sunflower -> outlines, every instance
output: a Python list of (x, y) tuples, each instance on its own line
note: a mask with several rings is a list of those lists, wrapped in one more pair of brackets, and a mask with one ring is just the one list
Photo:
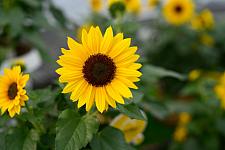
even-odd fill
[(124, 0), (126, 7), (128, 12), (135, 13), (139, 13), (141, 9), (141, 1), (139, 0)]
[(147, 124), (146, 121), (134, 119), (132, 119), (125, 115), (121, 114), (119, 115), (113, 119), (110, 125), (120, 130), (124, 133), (125, 138), (128, 144), (129, 143), (139, 144), (144, 140), (144, 136), (143, 133), (145, 129)]
[(14, 114), (19, 114), (21, 109), (21, 106), (24, 106), (26, 101), (28, 100), (28, 96), (26, 94), (26, 90), (24, 89), (28, 80), (29, 80), (29, 75), (27, 74), (23, 75), (21, 72), (21, 70), (20, 66), (16, 66), (11, 69), (5, 69), (4, 71), (4, 75), (1, 75), (0, 78), (0, 107), (3, 115), (7, 109), (8, 113), (9, 112), (10, 117), (14, 117), (16, 115)]
[(155, 8), (160, 4), (160, 0), (148, 0), (148, 5), (150, 9), (151, 7), (151, 9)]
[(109, 0), (108, 3), (109, 3), (109, 7), (110, 7), (114, 4), (119, 3), (123, 3), (125, 6), (127, 11), (133, 13), (139, 13), (141, 8), (141, 1), (139, 0)]
[(163, 11), (164, 16), (167, 22), (168, 22), (175, 25), (180, 25), (186, 23), (191, 20), (192, 17), (194, 13), (194, 5), (192, 1), (193, 0), (167, 0), (167, 1), (164, 6)]
[(223, 73), (223, 74), (220, 78), (218, 83), (215, 87), (215, 89), (214, 89), (216, 94), (220, 101), (221, 106), (224, 110), (225, 108), (225, 73)]
[(132, 94), (129, 88), (137, 89), (137, 86), (133, 83), (139, 81), (139, 77), (143, 74), (137, 70), (141, 68), (141, 64), (135, 62), (139, 59), (139, 55), (135, 54), (137, 47), (130, 47), (131, 39), (129, 38), (124, 39), (122, 33), (118, 33), (114, 38), (113, 32), (111, 27), (108, 27), (103, 37), (99, 27), (94, 27), (92, 26), (88, 32), (84, 29), (82, 32), (82, 40), (81, 44), (72, 39), (73, 38), (68, 37), (68, 44), (69, 50), (62, 49), (63, 55), (59, 57), (58, 64), (63, 66), (55, 71), (60, 75), (59, 80), (62, 83), (68, 83), (62, 92), (65, 93), (72, 93), (70, 97), (71, 101), (78, 101), (78, 108), (79, 108), (86, 104), (86, 110), (89, 111), (94, 103), (95, 102), (97, 109), (101, 112), (108, 109), (109, 105), (116, 109), (116, 102), (124, 105), (124, 98), (132, 98)]
[(213, 15), (210, 10), (206, 9), (204, 10), (199, 14), (194, 16), (194, 17), (191, 22), (192, 28), (198, 30), (202, 30), (209, 29), (213, 28), (214, 24), (214, 19)]
[(90, 0), (90, 4), (93, 11), (98, 12), (102, 9), (102, 4), (103, 6), (102, 2), (103, 4), (102, 0)]

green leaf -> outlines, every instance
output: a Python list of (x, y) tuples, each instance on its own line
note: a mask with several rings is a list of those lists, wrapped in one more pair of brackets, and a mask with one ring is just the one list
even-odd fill
[(224, 137), (225, 135), (225, 120), (223, 119), (218, 119), (216, 122), (216, 127), (218, 131), (222, 134), (223, 134)]
[(2, 150), (6, 150), (5, 140), (6, 134), (5, 132), (0, 132), (0, 144), (1, 148), (0, 149)]
[(152, 102), (142, 102), (142, 106), (144, 109), (145, 110), (149, 112), (155, 117), (159, 119), (164, 119), (167, 115), (168, 117), (168, 113), (169, 113), (165, 105), (164, 105), (160, 103), (151, 101)]
[(185, 78), (184, 76), (180, 75), (180, 74), (173, 71), (167, 70), (163, 68), (158, 67), (151, 65), (146, 65), (142, 68), (143, 76), (143, 80), (148, 81), (154, 82), (157, 79), (164, 77), (171, 77), (176, 78), (180, 80), (184, 80)]
[(81, 117), (78, 112), (72, 111), (74, 110), (67, 109), (60, 114), (59, 117), (57, 124), (56, 131), (56, 150), (78, 150), (84, 147), (92, 140), (93, 134), (97, 133), (99, 124), (98, 123), (96, 116), (96, 114), (86, 115)]
[(123, 133), (119, 130), (112, 127), (107, 127), (104, 129), (96, 135), (94, 137), (91, 143), (90, 143), (92, 150), (135, 150), (130, 145), (126, 143)]
[(12, 134), (8, 135), (7, 134), (6, 141), (6, 150), (36, 150), (37, 148), (37, 141), (39, 140), (39, 136), (37, 132), (33, 129), (32, 129), (29, 131), (19, 128), (21, 129), (16, 129)]
[(144, 114), (139, 108), (136, 104), (132, 103), (131, 104), (127, 104), (126, 106), (126, 104), (122, 105), (123, 104), (118, 104), (118, 110), (122, 113), (128, 116), (133, 119), (143, 120), (147, 120)]

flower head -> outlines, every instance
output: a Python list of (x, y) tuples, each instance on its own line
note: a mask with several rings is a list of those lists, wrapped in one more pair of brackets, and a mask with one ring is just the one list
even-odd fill
[(150, 8), (154, 8), (158, 6), (160, 4), (160, 0), (148, 0), (148, 5)]
[(221, 106), (224, 110), (225, 108), (225, 72), (221, 77), (218, 84), (215, 86), (215, 92), (217, 96), (220, 100)]
[(113, 36), (113, 32), (111, 26), (107, 30), (103, 36), (99, 28), (100, 27), (91, 27), (88, 33), (84, 28), (82, 35), (82, 44), (78, 43), (74, 40), (68, 36), (68, 44), (69, 50), (62, 49), (63, 55), (59, 57), (58, 64), (62, 66), (62, 68), (58, 68), (56, 72), (60, 75), (59, 81), (62, 83), (67, 83), (62, 93), (72, 93), (70, 97), (71, 101), (78, 101), (78, 108), (79, 108), (86, 104), (86, 110), (89, 111), (94, 103), (96, 104), (98, 110), (101, 112), (108, 109), (108, 104), (114, 108), (116, 107), (116, 102), (124, 105), (124, 98), (131, 98), (132, 94), (129, 88), (137, 89), (137, 86), (133, 83), (139, 81), (139, 78), (142, 74), (138, 70), (142, 65), (138, 63), (134, 63), (139, 59), (139, 55), (135, 54), (137, 50), (137, 47), (130, 47), (131, 39), (129, 38), (124, 39), (122, 33), (119, 33), (115, 36)]
[(178, 127), (177, 127), (174, 133), (174, 140), (178, 142), (182, 142), (186, 139), (187, 135), (187, 131), (186, 127), (182, 126)]
[(201, 34), (200, 41), (200, 42), (204, 45), (208, 47), (212, 47), (214, 45), (214, 41), (215, 42), (213, 37), (208, 34), (203, 34), (202, 36)]
[(181, 25), (190, 21), (193, 16), (194, 12), (194, 5), (192, 1), (193, 0), (167, 0), (163, 8), (163, 13), (165, 18), (168, 23), (175, 25)]
[(193, 81), (199, 78), (201, 74), (201, 71), (199, 70), (192, 70), (188, 75), (188, 79), (191, 81)]
[(179, 114), (179, 124), (182, 125), (186, 125), (190, 122), (191, 118), (191, 115), (190, 114), (186, 112), (183, 112)]
[(21, 109), (21, 106), (24, 106), (26, 101), (28, 100), (28, 96), (26, 94), (26, 90), (24, 89), (28, 80), (29, 80), (29, 75), (27, 74), (23, 75), (21, 72), (21, 70), (20, 66), (16, 66), (11, 69), (5, 69), (4, 71), (4, 75), (1, 75), (0, 78), (0, 106), (2, 114), (4, 114), (6, 110), (7, 111), (9, 112), (10, 117), (14, 117), (16, 115), (14, 114), (19, 114)]
[(206, 9), (204, 10), (199, 14), (194, 16), (194, 17), (191, 22), (192, 28), (197, 30), (201, 30), (210, 29), (214, 26), (214, 19), (213, 15), (210, 10)]
[(116, 128), (121, 130), (124, 133), (126, 141), (129, 143), (140, 144), (144, 139), (144, 138), (143, 134), (142, 134), (145, 129), (147, 124), (146, 121), (140, 120), (132, 119), (125, 115), (121, 114), (114, 118), (110, 125)]
[(101, 3), (103, 3), (102, 0), (90, 0), (91, 7), (93, 11), (98, 12), (101, 10), (103, 4)]

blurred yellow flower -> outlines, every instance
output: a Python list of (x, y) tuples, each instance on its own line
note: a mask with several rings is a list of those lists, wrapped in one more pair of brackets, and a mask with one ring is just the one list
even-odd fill
[(183, 125), (184, 126), (188, 124), (191, 120), (191, 115), (190, 114), (186, 112), (183, 112), (179, 114), (179, 125)]
[(148, 4), (149, 8), (154, 8), (158, 6), (160, 2), (160, 0), (148, 0)]
[(182, 142), (186, 139), (187, 135), (187, 131), (186, 127), (182, 126), (178, 126), (175, 131), (173, 136), (175, 141), (180, 142)]
[(217, 96), (220, 100), (221, 106), (224, 110), (225, 108), (225, 72), (221, 77), (218, 84), (214, 87), (216, 88), (214, 89)]
[(108, 4), (109, 2), (109, 7), (113, 4), (117, 2), (121, 2), (125, 4), (126, 8), (127, 11), (133, 13), (139, 13), (141, 9), (141, 1), (139, 0), (109, 0)]
[(140, 144), (144, 139), (144, 138), (143, 134), (142, 134), (145, 129), (147, 124), (146, 121), (141, 120), (131, 119), (128, 116), (121, 114), (114, 118), (110, 125), (116, 128), (121, 130), (124, 133), (126, 141), (129, 143)]
[(20, 59), (18, 60), (16, 60), (12, 63), (11, 68), (15, 67), (16, 66), (20, 66), (21, 67), (21, 71), (24, 72), (26, 69), (25, 61)]
[(141, 9), (141, 1), (139, 0), (124, 0), (125, 2), (126, 7), (128, 12), (135, 13), (139, 13)]
[(194, 17), (191, 22), (192, 28), (198, 30), (210, 29), (213, 28), (214, 24), (214, 19), (213, 15), (210, 10), (206, 9), (204, 10), (199, 14), (194, 16)]
[(55, 71), (60, 75), (59, 80), (60, 83), (67, 83), (62, 93), (71, 93), (70, 99), (74, 102), (78, 101), (78, 109), (86, 104), (86, 111), (89, 111), (92, 107), (95, 104), (99, 112), (107, 110), (109, 105), (116, 109), (116, 102), (124, 105), (124, 97), (129, 99), (133, 97), (132, 93), (130, 88), (135, 89), (139, 89), (134, 83), (138, 81), (142, 73), (137, 70), (143, 65), (136, 63), (140, 56), (136, 54), (138, 48), (131, 46), (131, 38), (124, 38), (123, 33), (118, 33), (114, 37), (112, 27), (107, 28), (103, 35), (99, 27), (94, 27), (92, 26), (88, 33), (84, 28), (82, 31), (82, 41), (83, 42), (79, 43), (72, 39), (73, 38), (68, 37), (68, 44), (69, 50), (62, 48), (62, 54), (56, 62), (62, 67)]
[(189, 73), (188, 78), (190, 81), (193, 81), (199, 78), (201, 74), (201, 71), (199, 70), (193, 70)]
[(103, 0), (90, 0), (91, 7), (93, 11), (98, 12), (102, 9), (103, 2), (101, 1)]
[(2, 114), (4, 114), (6, 110), (9, 112), (10, 117), (14, 117), (16, 113), (17, 114), (20, 114), (21, 108), (21, 106), (24, 106), (26, 101), (28, 100), (28, 96), (26, 94), (26, 90), (24, 89), (28, 80), (29, 80), (29, 75), (27, 74), (24, 75), (22, 74), (20, 66), (16, 66), (11, 69), (4, 69), (4, 75), (1, 75), (0, 78), (0, 106)]
[(200, 40), (202, 44), (206, 46), (211, 47), (214, 45), (214, 41), (215, 42), (213, 37), (208, 34), (203, 34), (202, 36), (201, 34)]
[(194, 12), (194, 8), (195, 8), (194, 4), (192, 0), (167, 0), (164, 6), (163, 7), (163, 13), (165, 18), (168, 23), (175, 25), (180, 25), (189, 22), (193, 16)]

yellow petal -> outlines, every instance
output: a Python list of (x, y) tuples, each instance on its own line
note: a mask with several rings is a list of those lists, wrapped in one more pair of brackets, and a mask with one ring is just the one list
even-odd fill
[(109, 96), (117, 102), (121, 104), (124, 104), (124, 101), (122, 97), (119, 93), (119, 92), (116, 91), (118, 90), (114, 90), (113, 86), (110, 84), (109, 84), (105, 87), (107, 92)]
[(116, 44), (116, 45), (110, 50), (109, 55), (111, 58), (115, 58), (117, 56), (121, 53), (128, 49), (130, 45), (131, 41), (131, 40), (132, 39), (128, 38), (126, 39), (125, 39)]
[(108, 27), (104, 35), (103, 40), (101, 44), (100, 51), (100, 53), (106, 53), (110, 50), (112, 43), (113, 37), (113, 33), (111, 25), (109, 28)]
[(97, 108), (101, 113), (105, 110), (105, 98), (102, 92), (102, 87), (98, 87), (97, 89), (96, 87), (96, 93), (95, 97), (96, 99), (95, 100)]
[(118, 93), (119, 92), (123, 97), (128, 98), (132, 98), (133, 97), (131, 91), (130, 90), (125, 84), (118, 80), (113, 80), (112, 85), (114, 87), (116, 87)]

